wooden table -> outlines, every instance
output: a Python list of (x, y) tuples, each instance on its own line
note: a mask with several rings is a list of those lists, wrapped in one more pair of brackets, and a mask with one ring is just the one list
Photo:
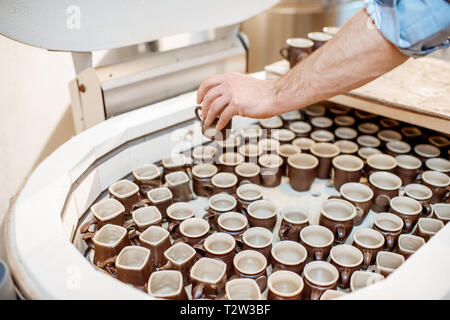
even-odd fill
[[(327, 99), (329, 101), (376, 114), (413, 124), (445, 133), (450, 135), (450, 62), (438, 59), (425, 57), (418, 59), (411, 59), (390, 72), (358, 89)], [(267, 78), (278, 78), (290, 70), (287, 61), (280, 61), (265, 67)]]

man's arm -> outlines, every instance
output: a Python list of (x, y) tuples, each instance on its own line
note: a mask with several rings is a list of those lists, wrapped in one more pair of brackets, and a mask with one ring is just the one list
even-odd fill
[(402, 53), (392, 44), (382, 36), (365, 10), (361, 10), (341, 28), (338, 34), (280, 79), (276, 80), (259, 80), (247, 75), (232, 73), (213, 76), (205, 79), (200, 86), (197, 93), (197, 103), (203, 103), (202, 113), (207, 125), (211, 124), (215, 117), (221, 116), (217, 127), (222, 129), (233, 116), (238, 115), (253, 118), (267, 118), (304, 107), (314, 103), (359, 87), (386, 73), (406, 61), (409, 57)]

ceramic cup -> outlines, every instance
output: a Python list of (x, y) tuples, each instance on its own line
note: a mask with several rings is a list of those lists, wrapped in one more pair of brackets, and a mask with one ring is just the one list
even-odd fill
[(411, 126), (407, 126), (409, 127), (404, 127), (400, 129), (401, 133), (404, 137), (407, 142), (411, 143), (416, 144), (421, 137), (423, 133), (422, 132), (419, 128)]
[(147, 289), (148, 294), (156, 298), (172, 300), (189, 300), (183, 284), (183, 279), (182, 275), (179, 271), (171, 270), (166, 270), (164, 271), (159, 271), (153, 272), (149, 279)]
[(266, 130), (267, 137), (271, 137), (272, 130), (282, 128), (283, 126), (283, 122), (280, 116), (275, 116), (274, 117), (265, 119), (261, 119), (259, 122), (260, 127), (264, 130)]
[[(246, 163), (256, 164), (257, 162), (258, 157), (261, 155), (262, 151), (258, 146), (257, 144), (249, 143), (250, 144), (246, 144), (239, 147), (238, 152), (240, 155), (244, 156), (245, 163)], [(237, 166), (244, 164), (244, 163), (242, 163)]]
[(357, 143), (362, 147), (377, 148), (381, 145), (381, 141), (377, 138), (371, 135), (360, 135), (357, 139)]
[(125, 213), (130, 213), (132, 210), (134, 205), (139, 202), (140, 198), (139, 193), (139, 186), (129, 180), (123, 179), (112, 184), (108, 189), (109, 193), (110, 193), (111, 197), (119, 201), (125, 208)]
[(180, 242), (173, 245), (164, 251), (164, 257), (167, 262), (160, 270), (175, 270), (180, 272), (183, 277), (183, 281), (184, 285), (189, 284), (190, 280), (189, 273), (196, 260), (196, 252), (194, 248), (187, 244), (182, 242)]
[(285, 128), (289, 128), (289, 126), (292, 122), (301, 120), (302, 116), (299, 110), (292, 110), (294, 111), (287, 112), (280, 115), (283, 121), (284, 125), (283, 127)]
[(245, 162), (240, 164), (236, 166), (235, 171), (235, 173), (238, 178), (238, 182), (240, 185), (243, 181), (247, 181), (257, 185), (261, 184), (261, 180), (260, 175), (261, 169), (258, 164)]
[(148, 248), (151, 252), (150, 257), (152, 264), (158, 267), (162, 267), (165, 263), (164, 252), (171, 246), (170, 235), (168, 231), (161, 227), (157, 226), (149, 226), (139, 237), (141, 246)]
[(219, 118), (217, 117), (210, 126), (206, 126), (202, 118), (201, 112), (201, 108), (202, 107), (198, 106), (195, 109), (195, 115), (198, 121), (200, 121), (202, 128), (202, 134), (209, 139), (218, 141), (222, 141), (228, 139), (231, 132), (232, 122), (233, 121), (229, 121), (224, 128), (220, 130), (216, 129), (216, 128)]
[(391, 251), (395, 249), (397, 245), (398, 239), (402, 232), (404, 224), (402, 219), (394, 214), (388, 213), (380, 213), (375, 216), (374, 221), (373, 229), (379, 232), (383, 235), (385, 239), (385, 243), (384, 248), (386, 250)]
[(353, 246), (349, 245), (342, 244), (336, 246), (331, 249), (330, 256), (330, 263), (335, 266), (339, 273), (338, 287), (345, 289), (350, 286), (350, 281), (351, 277), (354, 272), (359, 270), (363, 262), (363, 255), (361, 251), (357, 248)]
[(196, 195), (201, 196), (208, 197), (210, 194), (207, 186), (211, 185), (211, 178), (218, 172), (218, 168), (214, 165), (209, 163), (204, 163), (193, 166), (192, 171), (193, 190)]
[(353, 275), (350, 280), (350, 285), (351, 293), (369, 286), (385, 279), (383, 275), (377, 273), (366, 271), (355, 271)]
[(387, 277), (399, 267), (405, 260), (403, 256), (399, 254), (387, 251), (381, 251), (377, 253), (376, 261), (376, 265), (384, 277)]
[(292, 141), (292, 144), (299, 147), (302, 151), (302, 153), (310, 153), (311, 146), (312, 147), (315, 143), (315, 141), (309, 138), (305, 137), (300, 137), (302, 138), (297, 138)]
[(264, 132), (263, 131), (259, 125), (252, 125), (244, 127), (243, 127), (239, 129), (239, 134), (243, 137), (244, 141), (243, 142), (244, 144), (249, 143), (256, 143), (260, 139)]
[(214, 141), (217, 145), (218, 153), (233, 152), (237, 152), (239, 147), (242, 143), (242, 138), (240, 135), (231, 133), (228, 139), (221, 141)]
[(330, 143), (334, 142), (335, 137), (333, 133), (327, 130), (325, 130), (319, 129), (321, 130), (316, 130), (311, 132), (310, 137), (317, 143)]
[(428, 142), (434, 146), (438, 148), (442, 151), (446, 151), (447, 149), (450, 145), (450, 141), (447, 137), (436, 135), (437, 136), (432, 136), (428, 137)]
[(147, 164), (138, 167), (132, 170), (133, 177), (136, 183), (139, 187), (141, 196), (145, 197), (148, 191), (154, 188), (160, 187), (161, 183), (161, 173), (159, 169), (156, 165), (152, 164)]
[(386, 171), (394, 173), (394, 170), (397, 165), (397, 162), (394, 157), (391, 156), (387, 154), (376, 154), (369, 156), (366, 161), (368, 168), (366, 173), (369, 175), (374, 172), (379, 171)]
[(91, 206), (91, 211), (94, 217), (97, 224), (97, 228), (100, 228), (107, 224), (112, 224), (120, 226), (123, 226), (125, 219), (125, 208), (118, 200), (111, 198), (107, 199), (103, 199)]
[(284, 240), (277, 243), (272, 246), (271, 253), (272, 268), (273, 272), (280, 270), (286, 270), (291, 271), (298, 274), (301, 274), (303, 270), (306, 263), (307, 256), (307, 252), (304, 246), (297, 242), (288, 240)]
[(405, 234), (401, 234), (398, 240), (398, 245), (395, 251), (395, 252), (400, 254), (404, 256), (405, 259), (407, 259), (418, 250), (425, 244), (425, 240), (421, 237), (415, 235)]
[(433, 210), (433, 216), (443, 222), (445, 226), (450, 220), (450, 203), (438, 203), (434, 205)]
[(147, 206), (135, 210), (132, 212), (132, 216), (134, 224), (136, 228), (139, 232), (142, 232), (150, 226), (153, 225), (161, 225), (162, 218), (161, 214), (156, 206)]
[(181, 237), (175, 241), (178, 242), (183, 242), (192, 246), (196, 249), (198, 249), (197, 244), (201, 244), (208, 236), (210, 230), (210, 226), (206, 220), (199, 218), (190, 218), (180, 222), (179, 230)]
[(168, 187), (171, 191), (173, 195), (173, 200), (176, 202), (181, 201), (186, 202), (194, 199), (194, 197), (190, 185), (190, 181), (189, 177), (186, 172), (182, 171), (175, 171), (165, 175), (165, 177)]
[(151, 204), (157, 207), (160, 212), (162, 216), (162, 220), (165, 221), (168, 219), (167, 213), (167, 209), (173, 202), (173, 195), (170, 189), (165, 187), (160, 187), (162, 188), (157, 188), (150, 190), (147, 194), (147, 196)]
[(409, 184), (405, 186), (404, 191), (404, 195), (414, 199), (418, 201), (422, 206), (422, 211), (421, 216), (426, 217), (431, 215), (432, 213), (432, 208), (429, 202), (433, 194), (431, 190), (431, 189), (426, 186), (421, 184), (417, 184), (413, 183), (414, 184)]
[(352, 141), (346, 140), (339, 140), (334, 143), (339, 149), (341, 154), (355, 155), (358, 151), (359, 149), (359, 145), (356, 143)]
[(261, 168), (261, 182), (263, 186), (270, 187), (276, 187), (281, 183), (283, 159), (279, 156), (275, 154), (264, 154), (258, 158), (258, 163)]
[(194, 148), (191, 155), (193, 159), (193, 163), (195, 164), (208, 163), (214, 163), (217, 150), (215, 146), (209, 145), (201, 145)]
[(288, 157), (287, 164), (288, 162), (288, 172), (289, 180), (291, 187), (295, 190), (300, 192), (309, 190), (314, 180), (317, 175), (317, 169), (319, 165), (319, 160), (315, 156), (308, 154), (299, 154)]
[(290, 206), (282, 209), (281, 212), (282, 220), (278, 234), (281, 240), (290, 240), (300, 242), (300, 231), (305, 227), (309, 225), (309, 221), (310, 215), (306, 209), (298, 206)]
[(340, 155), (335, 157), (332, 161), (333, 169), (333, 174), (334, 185), (337, 190), (339, 190), (343, 184), (350, 182), (359, 182), (361, 178), (362, 174), (362, 170), (364, 166), (364, 162), (358, 157), (350, 155)]
[(304, 121), (293, 121), (289, 126), (289, 130), (290, 130), (295, 133), (296, 137), (299, 138), (304, 137), (308, 137), (312, 129), (312, 126), (308, 123)]
[(111, 224), (106, 224), (99, 230), (98, 230), (93, 238), (93, 242), (95, 247), (94, 259), (93, 260), (94, 264), (99, 267), (102, 268), (109, 264), (114, 263), (116, 257), (121, 251), (125, 247), (131, 245), (129, 238), (128, 239), (127, 229), (123, 228), (123, 227)]
[(192, 299), (196, 300), (201, 299), (218, 299), (223, 298), (225, 291), (225, 285), (227, 280), (226, 269), (226, 265), (224, 262), (210, 258), (200, 258), (191, 269), (190, 274), (192, 285)]
[(237, 204), (237, 200), (233, 196), (223, 193), (222, 193), (211, 196), (209, 199), (209, 208), (207, 213), (202, 217), (207, 221), (208, 221), (211, 227), (211, 230), (215, 231), (218, 230), (218, 225), (217, 220), (220, 215), (224, 213), (236, 210)]
[(323, 116), (319, 116), (321, 117), (313, 117), (315, 118), (311, 119), (310, 124), (312, 125), (312, 129), (315, 130), (325, 129), (328, 130), (333, 126), (333, 121), (331, 118)]
[(308, 38), (308, 39), (312, 40), (314, 44), (313, 47), (313, 51), (317, 50), (319, 48), (324, 45), (327, 41), (331, 40), (333, 36), (329, 34), (322, 32), (311, 32), (307, 34)]
[(377, 124), (370, 122), (364, 122), (358, 125), (358, 131), (363, 134), (370, 135), (375, 134), (379, 131), (379, 127)]
[(391, 129), (396, 128), (400, 126), (400, 123), (396, 120), (389, 118), (382, 118), (384, 119), (380, 119), (379, 122), (382, 128), (389, 129)]
[(349, 114), (352, 109), (349, 107), (341, 105), (337, 105), (333, 104), (329, 106), (327, 110), (332, 116), (336, 117), (337, 116)]
[(327, 290), (336, 289), (339, 277), (339, 271), (330, 263), (323, 261), (313, 261), (305, 265), (303, 274), (304, 284), (305, 282), (304, 294), (303, 298), (307, 300), (319, 300), (321, 295)]
[(408, 197), (402, 196), (398, 196), (390, 199), (390, 212), (398, 216), (402, 219), (404, 223), (403, 232), (407, 233), (411, 232), (420, 217), (422, 211), (422, 207), (420, 203), (416, 200)]
[(418, 221), (417, 226), (415, 232), (415, 234), (423, 238), (427, 241), (444, 227), (444, 223), (441, 221), (437, 219), (429, 218), (420, 218)]
[(257, 284), (254, 280), (250, 279), (234, 279), (227, 282), (225, 287), (226, 297), (227, 300), (262, 300), (261, 292)]
[(306, 116), (307, 120), (311, 121), (310, 120), (315, 117), (324, 116), (326, 112), (326, 107), (322, 104), (318, 103), (320, 104), (315, 104), (308, 106), (307, 107), (303, 109), (304, 113)]
[(354, 125), (356, 121), (354, 117), (346, 115), (339, 115), (335, 117), (334, 116), (333, 122), (334, 120), (335, 125), (339, 127), (350, 127)]
[(374, 194), (371, 188), (364, 184), (351, 182), (343, 184), (340, 188), (341, 198), (351, 203), (355, 206), (356, 211), (356, 215), (354, 219), (354, 225), (359, 225), (363, 222), (369, 211), (371, 206)]
[(304, 283), (301, 277), (297, 274), (293, 272), (280, 270), (276, 272), (272, 273), (268, 279), (268, 289), (267, 300), (301, 300), (304, 288)]
[(165, 175), (166, 175), (172, 172), (181, 171), (186, 171), (187, 168), (189, 164), (188, 163), (188, 158), (182, 154), (174, 154), (176, 155), (171, 155), (162, 159), (163, 171), (163, 177), (162, 182), (165, 182)]
[(180, 224), (185, 220), (191, 218), (195, 217), (195, 208), (190, 204), (186, 202), (177, 202), (179, 203), (174, 203), (170, 205), (167, 209), (167, 214), (169, 222), (168, 229), (174, 239), (178, 239), (181, 235), (179, 229)]
[(289, 62), (290, 68), (294, 68), (297, 63), (301, 61), (307, 57), (312, 53), (314, 44), (312, 40), (301, 38), (291, 38), (286, 40), (286, 47), (280, 48), (280, 55)]
[(280, 143), (278, 140), (267, 138), (263, 139), (262, 139), (258, 142), (258, 146), (261, 155), (270, 154), (278, 154)]
[(411, 147), (407, 142), (395, 140), (391, 141), (386, 144), (386, 153), (394, 157), (400, 155), (409, 153), (411, 151)]
[(263, 192), (261, 187), (255, 184), (249, 183), (247, 184), (243, 184), (239, 186), (236, 192), (237, 200), (237, 210), (247, 216), (247, 211), (248, 207), (252, 202), (263, 199)]
[(226, 212), (228, 213), (221, 214), (218, 218), (218, 225), (219, 231), (229, 234), (235, 238), (239, 238), (247, 229), (248, 225), (248, 221), (246, 217), (242, 214), (238, 212)]
[(136, 286), (143, 287), (149, 279), (150, 275), (154, 270), (154, 266), (150, 258), (150, 250), (147, 248), (139, 246), (127, 246), (121, 250), (116, 260), (115, 264), (117, 271), (117, 279), (121, 280), (122, 282)]
[(241, 244), (243, 250), (253, 250), (259, 252), (264, 255), (265, 258), (269, 261), (270, 254), (272, 246), (273, 236), (272, 232), (265, 228), (259, 227), (253, 227), (246, 230), (242, 236), (242, 240), (240, 240)]
[(346, 295), (346, 293), (344, 292), (333, 289), (328, 289), (321, 295), (320, 300), (331, 300), (338, 299), (341, 297)]
[(389, 206), (390, 200), (395, 197), (399, 195), (399, 190), (402, 184), (402, 180), (396, 175), (389, 172), (382, 171), (378, 171), (371, 174), (368, 179), (371, 187), (374, 193), (374, 196), (372, 204), (372, 209), (376, 212), (386, 212)]
[(429, 170), (438, 171), (450, 175), (450, 161), (446, 159), (442, 158), (430, 158), (432, 159), (428, 159), (425, 161), (425, 165)]
[(358, 132), (354, 129), (349, 127), (339, 127), (334, 131), (334, 135), (335, 135), (337, 139), (348, 140), (353, 140), (358, 136)]
[(361, 159), (366, 160), (367, 160), (368, 157), (374, 154), (380, 154), (381, 152), (380, 150), (375, 148), (369, 147), (362, 147), (358, 150), (357, 154)]
[(323, 32), (334, 36), (335, 35), (339, 32), (339, 27), (333, 26), (327, 26), (329, 27), (324, 27), (322, 30)]
[(422, 173), (421, 177), (423, 184), (430, 188), (434, 194), (428, 202), (433, 203), (441, 202), (444, 198), (450, 189), (450, 177), (442, 172), (434, 171), (429, 170)]
[(306, 249), (308, 253), (308, 261), (315, 260), (326, 260), (329, 254), (334, 241), (334, 236), (332, 232), (327, 228), (319, 225), (311, 225), (303, 228), (300, 232), (300, 236), (301, 244), (303, 244)]
[(272, 202), (268, 200), (257, 200), (248, 205), (247, 209), (244, 209), (250, 226), (253, 227), (261, 227), (266, 228), (272, 232), (277, 221), (278, 210), (276, 205)]
[(221, 232), (217, 232), (210, 235), (202, 242), (195, 244), (194, 247), (197, 250), (201, 250), (204, 256), (209, 258), (213, 258), (222, 261), (226, 264), (227, 268), (227, 276), (231, 276), (231, 273), (233, 269), (233, 265), (232, 262), (235, 255), (236, 240), (230, 235), (226, 233)]
[(375, 262), (376, 256), (378, 252), (382, 250), (385, 242), (384, 236), (379, 232), (373, 229), (367, 228), (361, 228), (356, 230), (353, 234), (353, 245), (360, 250), (363, 254), (363, 262), (362, 267), (367, 268)]
[(402, 181), (402, 185), (406, 185), (411, 183), (415, 180), (417, 176), (421, 171), (422, 163), (419, 158), (409, 155), (400, 155), (395, 157), (395, 159), (397, 162), (397, 166), (394, 171), (396, 175), (400, 177)]
[(286, 176), (288, 176), (288, 165), (287, 161), (288, 157), (295, 155), (297, 155), (301, 153), (301, 149), (297, 146), (290, 144), (285, 144), (280, 146), (279, 153), (280, 157), (283, 159), (282, 170), (282, 174)]
[(231, 279), (243, 278), (247, 279), (251, 279), (256, 282), (261, 292), (265, 291), (267, 284), (267, 273), (266, 269), (267, 265), (267, 260), (263, 254), (257, 251), (253, 250), (245, 250), (236, 254), (233, 260), (234, 274)]
[(317, 143), (311, 147), (311, 153), (316, 156), (319, 161), (317, 175), (318, 178), (323, 179), (329, 179), (331, 171), (332, 165), (332, 159), (338, 155), (340, 151), (337, 146), (330, 143)]
[(434, 158), (439, 157), (441, 152), (440, 152), (439, 148), (436, 147), (430, 144), (417, 144), (414, 148), (414, 152), (417, 157), (423, 162), (430, 158)]
[(216, 194), (222, 193), (226, 193), (232, 195), (236, 194), (237, 183), (238, 185), (238, 180), (237, 176), (233, 173), (227, 172), (219, 172), (211, 178), (211, 184), (205, 184), (204, 187), (205, 191), (211, 195)]
[(271, 138), (276, 140), (280, 142), (281, 145), (287, 144), (291, 144), (294, 139), (296, 138), (296, 134), (292, 131), (287, 129), (273, 129), (271, 132)]
[(244, 162), (244, 156), (238, 153), (232, 152), (228, 152), (221, 154), (218, 158), (218, 165), (219, 169), (221, 172), (225, 172), (234, 173), (235, 171), (235, 167), (240, 164)]
[(384, 147), (389, 141), (398, 140), (402, 140), (402, 134), (397, 131), (389, 129), (385, 129), (377, 132), (377, 136), (381, 141)]
[(335, 243), (343, 243), (350, 234), (353, 227), (353, 222), (356, 215), (356, 211), (355, 207), (349, 202), (345, 200), (339, 199), (328, 199), (322, 204), (320, 213), (319, 224), (327, 228), (333, 232)]

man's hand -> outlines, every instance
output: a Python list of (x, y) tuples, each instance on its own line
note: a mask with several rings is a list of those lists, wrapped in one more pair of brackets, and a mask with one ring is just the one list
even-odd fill
[(237, 73), (227, 73), (206, 78), (201, 84), (197, 92), (197, 103), (202, 105), (202, 116), (208, 127), (216, 117), (220, 117), (217, 125), (217, 129), (221, 129), (236, 115), (259, 119), (272, 117), (277, 114), (276, 101), (276, 81), (272, 80), (260, 80), (248, 75)]

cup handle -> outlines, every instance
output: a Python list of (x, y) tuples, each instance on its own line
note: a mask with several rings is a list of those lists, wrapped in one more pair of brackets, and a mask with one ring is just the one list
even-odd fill
[(247, 179), (242, 180), (239, 184), (239, 186), (241, 186), (247, 184), (251, 184), (251, 181)]
[(91, 225), (96, 224), (97, 224), (97, 219), (96, 221), (95, 217), (92, 217), (92, 218), (81, 226), (80, 231), (81, 233), (85, 233), (88, 232), (89, 229)]
[(236, 273), (232, 275), (228, 280), (231, 281), (229, 280), (234, 280), (240, 278), (238, 274), (236, 274)]
[(193, 299), (200, 299), (202, 297), (205, 286), (205, 284), (204, 283), (200, 283), (198, 284), (192, 288), (192, 295)]
[(343, 198), (339, 195), (340, 196), (334, 195), (330, 196), (327, 198), (327, 200), (332, 199), (341, 199)]
[(267, 277), (264, 275), (259, 276), (256, 280), (255, 278), (255, 280), (257, 284), (260, 289), (260, 290), (262, 293), (265, 289), (267, 285)]
[(161, 270), (172, 270), (173, 268), (173, 267), (170, 261), (166, 261), (168, 262), (163, 266), (159, 269)]
[(344, 268), (341, 273), (341, 284), (346, 288), (348, 285), (350, 277), (350, 270), (346, 268)]
[(211, 183), (207, 182), (205, 182), (203, 186), (203, 189), (206, 193), (209, 198), (213, 193), (214, 187)]
[(133, 203), (132, 210), (132, 211), (139, 208), (147, 206), (150, 204), (150, 200), (148, 199), (143, 199), (138, 202), (134, 204)]
[(364, 250), (363, 255), (363, 262), (365, 266), (370, 266), (372, 258), (372, 255), (370, 251), (366, 250)]
[(98, 262), (97, 265), (98, 267), (103, 269), (104, 268), (108, 265), (110, 265), (115, 264), (117, 257), (117, 255), (114, 256), (109, 258), (102, 262)]
[(315, 260), (323, 260), (323, 251), (321, 249), (317, 249), (315, 250), (314, 251), (314, 256)]
[(409, 217), (405, 217), (403, 218), (404, 224), (404, 230), (410, 230), (412, 227), (412, 219), (409, 218)]
[(288, 48), (289, 47), (284, 47), (282, 48), (281, 48), (279, 52), (282, 57), (287, 60), (288, 60), (287, 52)]
[(395, 239), (395, 237), (391, 235), (386, 235), (386, 248), (390, 251), (392, 251), (394, 247)]
[(285, 235), (290, 229), (291, 228), (285, 225), (281, 225), (279, 231), (279, 236), (281, 240), (286, 240), (286, 236)]
[(311, 292), (310, 300), (311, 299), (312, 300), (319, 300), (322, 293), (322, 291), (320, 290), (316, 290), (318, 289), (313, 288)]
[(243, 207), (241, 207), (241, 210), (240, 210), (243, 215), (247, 218), (248, 217), (248, 213), (247, 208)]
[(428, 217), (432, 212), (432, 208), (429, 203), (428, 201), (424, 201), (422, 204), (422, 215)]
[(174, 230), (180, 223), (179, 221), (173, 221), (173, 220), (169, 222), (168, 229), (168, 230), (171, 234)]
[(200, 115), (199, 114), (199, 110), (200, 112), (202, 108), (201, 106), (197, 106), (195, 109), (195, 113), (194, 111), (196, 117), (198, 121), (202, 122), (202, 119)]
[(342, 224), (338, 224), (336, 227), (337, 234), (338, 238), (338, 241), (344, 241), (345, 239), (346, 234), (345, 229), (345, 228)]
[(384, 194), (381, 194), (377, 196), (375, 200), (375, 204), (379, 206), (384, 207), (389, 206), (390, 198), (390, 197)]
[(363, 217), (365, 213), (363, 209), (361, 207), (357, 206), (355, 206), (356, 212), (356, 216), (359, 218)]
[(205, 255), (205, 248), (203, 242), (200, 242), (195, 244), (192, 246), (201, 256), (203, 256)]

